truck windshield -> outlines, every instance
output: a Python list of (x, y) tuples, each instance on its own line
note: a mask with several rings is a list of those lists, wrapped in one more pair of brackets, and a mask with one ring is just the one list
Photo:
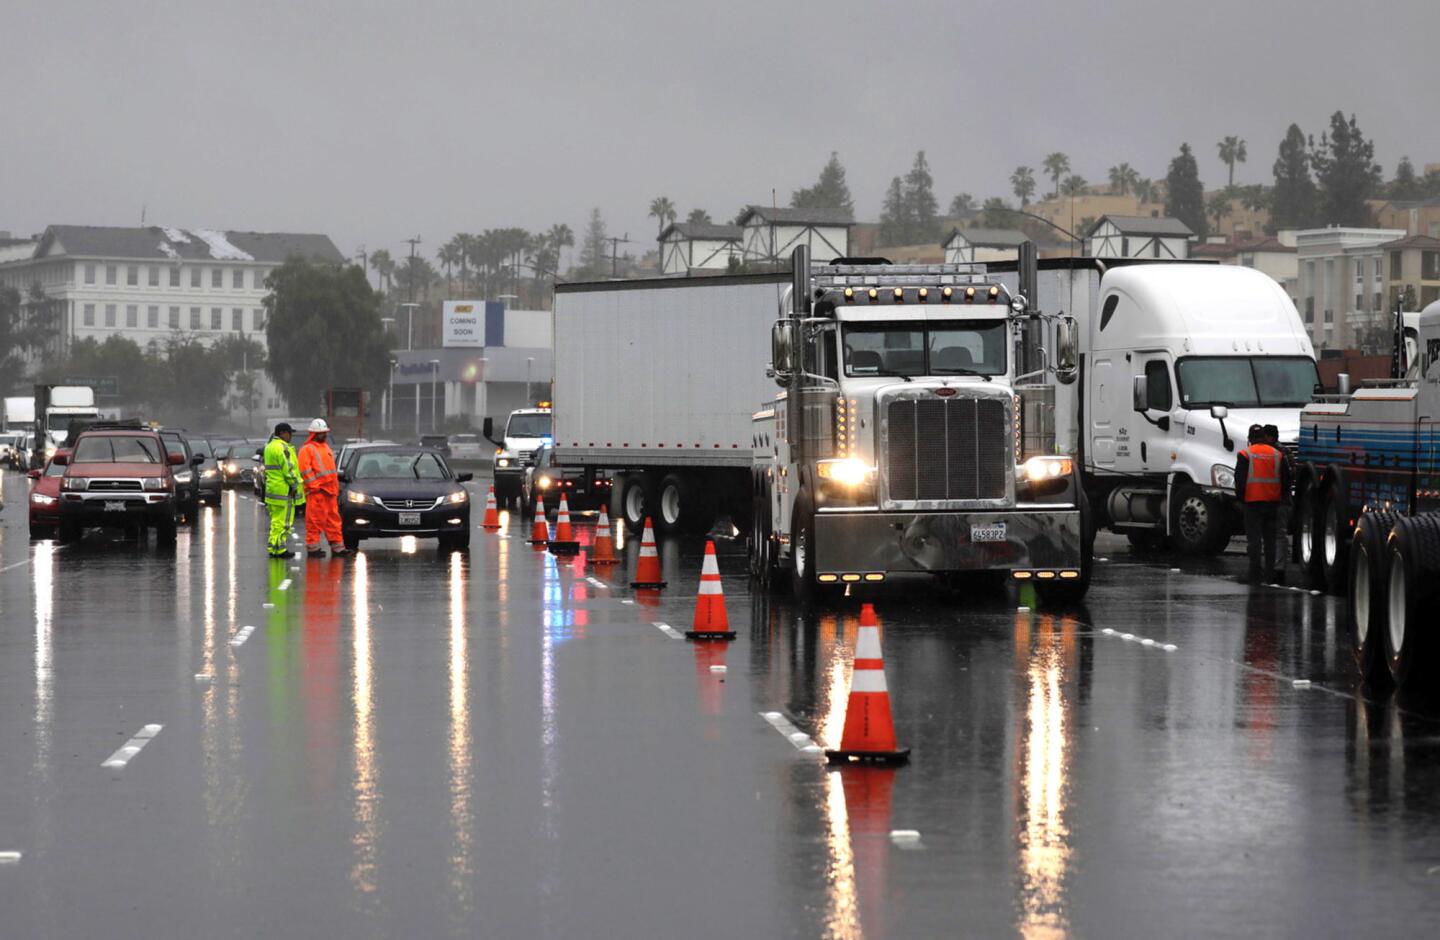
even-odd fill
[(1006, 323), (1000, 320), (916, 323), (908, 322), (865, 324), (851, 323), (844, 326), (844, 356), (846, 376), (1000, 375), (1006, 372)]
[(1186, 408), (1201, 408), (1219, 404), (1231, 407), (1260, 407), (1299, 406), (1308, 403), (1319, 380), (1315, 362), (1307, 357), (1191, 357), (1181, 359), (1176, 367), (1181, 403)]
[(552, 415), (542, 413), (529, 413), (527, 414), (515, 414), (510, 417), (506, 432), (506, 437), (536, 438), (552, 436)]

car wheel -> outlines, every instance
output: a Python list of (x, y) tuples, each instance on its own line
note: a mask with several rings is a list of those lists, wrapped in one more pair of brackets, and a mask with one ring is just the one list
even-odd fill
[(62, 520), (58, 526), (58, 541), (63, 544), (73, 543), (79, 539), (81, 534), (81, 527), (74, 523)]
[(46, 540), (55, 538), (55, 530), (54, 526), (34, 524), (29, 525), (30, 538), (33, 540)]
[(1349, 552), (1347, 623), (1352, 655), (1363, 681), (1375, 685), (1388, 684), (1389, 674), (1384, 662), (1383, 635), (1387, 629), (1390, 554), (1387, 548), (1387, 541), (1399, 514), (1387, 511), (1363, 513), (1357, 526)]
[(349, 531), (344, 531), (342, 534), (343, 543), (346, 549), (353, 552), (358, 550), (361, 540), (359, 536)]

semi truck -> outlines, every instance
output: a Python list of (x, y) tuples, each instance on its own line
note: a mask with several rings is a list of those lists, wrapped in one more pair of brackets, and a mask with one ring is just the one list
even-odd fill
[[(1059, 428), (1063, 450), (1079, 454), (1083, 484), (1099, 525), (1124, 534), (1140, 549), (1169, 546), (1186, 554), (1218, 553), (1239, 529), (1240, 512), (1234, 495), (1234, 466), (1251, 424), (1276, 425), (1284, 447), (1295, 448), (1301, 407), (1309, 402), (1318, 379), (1312, 344), (1291, 299), (1273, 279), (1250, 268), (1201, 263), (1081, 258), (1041, 260), (1035, 300), (1042, 310), (1063, 312), (1078, 323), (1080, 381), (1056, 386), (1056, 412), (1077, 415), (1078, 440), (1068, 439), (1069, 427)], [(1009, 290), (1018, 289), (1016, 264), (989, 267)]]
[(1026, 245), (1018, 290), (1008, 288), (977, 265), (893, 265), (874, 258), (812, 265), (805, 247), (795, 250), (790, 275), (724, 275), (556, 286), (555, 443), (559, 463), (614, 474), (617, 510), (632, 531), (651, 515), (661, 531), (707, 531), (722, 512), (748, 537), (751, 571), (765, 584), (787, 583), (802, 599), (904, 575), (954, 576), (979, 573), (1034, 583), (1047, 601), (1077, 601), (1089, 587), (1093, 534), (1075, 455), (1061, 444), (1076, 439), (1073, 416), (1056, 409), (1056, 387), (1077, 379), (1075, 320), (1043, 311), (1034, 304), (1035, 253)]
[(1333, 590), (1348, 592), (1347, 618), (1350, 649), (1363, 678), (1372, 685), (1432, 683), (1440, 671), (1440, 633), (1435, 628), (1434, 603), (1440, 588), (1440, 436), (1435, 423), (1440, 414), (1440, 301), (1415, 316), (1396, 315), (1393, 378), (1371, 381), (1352, 391), (1343, 380), (1338, 393), (1319, 395), (1302, 410), (1296, 476), (1299, 558), (1312, 580)]
[(7, 432), (26, 432), (34, 430), (35, 414), (35, 399), (31, 396), (12, 396), (3, 398), (3, 415), (0, 415), (0, 430)]

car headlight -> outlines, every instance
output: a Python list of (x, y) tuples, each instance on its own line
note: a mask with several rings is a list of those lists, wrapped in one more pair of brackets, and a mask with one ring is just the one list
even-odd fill
[(213, 479), (217, 474), (217, 470), (214, 468), (210, 468), (202, 471), (202, 479)]
[(88, 480), (81, 478), (75, 478), (65, 477), (62, 482), (62, 489), (69, 491), (83, 491), (87, 489), (88, 485)]
[(187, 484), (193, 481), (193, 472), (189, 470), (182, 470), (174, 473), (174, 477), (177, 483)]
[(507, 457), (497, 457), (495, 461), (495, 466), (498, 468), (508, 468), (511, 464), (511, 459)]
[(848, 487), (856, 487), (868, 482), (874, 473), (874, 469), (856, 458), (823, 459), (817, 462), (817, 474), (822, 479)]
[(349, 503), (356, 504), (364, 504), (369, 502), (369, 496), (362, 492), (351, 490), (346, 493), (346, 498)]
[(54, 497), (39, 493), (32, 493), (29, 500), (36, 505), (46, 506), (55, 504), (58, 500)]
[(57, 449), (54, 445), (51, 445), (46, 447), (44, 451), (44, 455), (47, 460), (52, 457), (55, 453)]
[(163, 478), (159, 477), (146, 477), (142, 479), (142, 490), (159, 491), (165, 489), (165, 484)]
[(233, 462), (230, 462), (225, 465), (225, 472), (232, 475), (237, 473), (239, 469), (237, 464)]
[(454, 504), (464, 503), (468, 501), (468, 492), (462, 489), (447, 496), (447, 502)]
[(1235, 476), (1233, 467), (1223, 464), (1214, 464), (1211, 471), (1211, 483), (1216, 487), (1233, 490), (1235, 486)]
[(539, 489), (544, 490), (550, 488), (554, 482), (550, 477), (541, 475), (536, 480), (536, 485)]
[(1073, 459), (1069, 457), (1057, 456), (1036, 456), (1025, 461), (1021, 466), (1021, 472), (1026, 479), (1033, 483), (1064, 478), (1070, 476), (1073, 471)]

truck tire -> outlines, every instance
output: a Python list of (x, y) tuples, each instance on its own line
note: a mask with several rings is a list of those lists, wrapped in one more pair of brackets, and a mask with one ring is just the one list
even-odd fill
[(1385, 661), (1383, 634), (1387, 631), (1390, 553), (1387, 548), (1387, 541), (1399, 515), (1389, 511), (1363, 513), (1354, 535), (1348, 555), (1348, 579), (1347, 628), (1353, 658), (1364, 682), (1374, 687), (1387, 686), (1390, 680)]
[(780, 579), (776, 577), (779, 567), (775, 540), (772, 535), (772, 521), (770, 507), (770, 492), (764, 490), (754, 498), (749, 533), (747, 539), (752, 573), (763, 590), (779, 586)]
[(1348, 574), (1348, 550), (1353, 533), (1349, 526), (1349, 513), (1339, 481), (1325, 488), (1319, 514), (1320, 555), (1318, 562), (1324, 589), (1331, 594), (1340, 595), (1345, 590)]
[(1391, 677), (1397, 687), (1403, 687), (1413, 676), (1422, 683), (1432, 679), (1437, 659), (1437, 639), (1440, 635), (1432, 612), (1427, 616), (1426, 608), (1436, 595), (1436, 579), (1440, 574), (1440, 513), (1427, 513), (1422, 516), (1398, 518), (1388, 541), (1390, 556), (1390, 576), (1388, 584), (1388, 627), (1384, 632), (1386, 662)]
[(1200, 486), (1188, 481), (1174, 486), (1170, 501), (1170, 531), (1172, 544), (1178, 552), (1188, 555), (1215, 554), (1223, 550), (1229, 539), (1229, 525), (1225, 506), (1221, 499), (1204, 491)]
[(694, 489), (687, 477), (677, 473), (671, 473), (662, 478), (656, 492), (654, 515), (653, 521), (658, 534), (671, 535), (679, 534), (690, 528), (685, 524), (693, 514), (691, 507), (694, 496)]
[(793, 513), (791, 530), (790, 589), (795, 599), (803, 604), (809, 604), (821, 601), (827, 593), (826, 586), (816, 580), (814, 549), (815, 544), (814, 527), (814, 515), (809, 495), (803, 490), (797, 499)]
[(645, 518), (649, 515), (654, 501), (651, 492), (651, 482), (648, 474), (626, 474), (623, 478), (623, 486), (617, 485), (616, 489), (620, 494), (619, 498), (620, 514), (629, 533), (637, 536), (642, 533)]
[(1297, 489), (1293, 523), (1297, 531), (1297, 559), (1304, 582), (1308, 587), (1320, 588), (1324, 586), (1323, 570), (1321, 566), (1321, 548), (1319, 532), (1319, 513), (1318, 496), (1321, 492), (1313, 482), (1308, 482)]

